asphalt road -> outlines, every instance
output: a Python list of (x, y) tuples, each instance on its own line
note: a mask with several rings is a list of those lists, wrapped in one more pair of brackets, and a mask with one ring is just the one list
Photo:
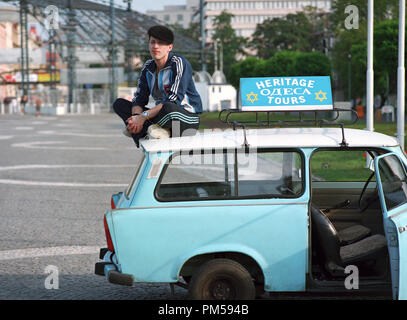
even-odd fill
[(94, 275), (94, 265), (98, 260), (99, 248), (106, 246), (103, 224), (103, 214), (110, 206), (110, 198), (112, 194), (125, 189), (135, 170), (134, 164), (140, 155), (132, 140), (121, 133), (123, 126), (120, 119), (112, 113), (93, 116), (82, 115), (62, 116), (0, 115), (0, 299), (184, 299), (186, 291), (177, 287), (173, 297), (168, 284), (138, 284), (132, 287), (125, 287), (108, 283), (104, 277)]
[[(186, 299), (186, 290), (176, 286), (173, 296), (168, 284), (138, 283), (129, 288), (108, 283), (105, 277), (94, 275), (94, 265), (98, 260), (99, 248), (106, 247), (103, 219), (104, 212), (110, 208), (110, 198), (112, 194), (123, 190), (130, 181), (135, 169), (134, 164), (141, 155), (131, 139), (122, 134), (123, 124), (115, 114), (95, 115), (44, 116), (20, 115), (0, 115), (0, 300), (42, 299), (47, 300), (166, 300)], [(307, 296), (293, 297), (276, 295), (271, 299), (319, 299), (324, 297)]]

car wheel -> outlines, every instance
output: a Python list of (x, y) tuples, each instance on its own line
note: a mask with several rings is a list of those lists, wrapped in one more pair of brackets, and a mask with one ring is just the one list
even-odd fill
[(247, 300), (254, 299), (256, 294), (256, 290), (250, 274), (243, 266), (235, 261), (227, 259), (213, 259), (201, 266), (192, 277), (188, 287), (188, 295), (190, 299), (199, 300)]

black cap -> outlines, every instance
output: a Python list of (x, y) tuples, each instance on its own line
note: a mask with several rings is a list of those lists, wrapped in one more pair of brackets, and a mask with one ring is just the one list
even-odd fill
[(174, 35), (172, 31), (166, 27), (165, 26), (157, 25), (152, 27), (148, 30), (148, 35), (165, 42), (168, 44), (172, 44), (174, 40)]

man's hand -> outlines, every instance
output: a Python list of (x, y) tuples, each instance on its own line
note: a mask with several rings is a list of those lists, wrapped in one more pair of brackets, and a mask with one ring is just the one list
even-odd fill
[(140, 115), (136, 115), (131, 117), (126, 120), (127, 125), (126, 128), (131, 134), (136, 134), (140, 132), (141, 132), (144, 123), (146, 119), (142, 116)]
[[(139, 115), (135, 115), (131, 117), (126, 120), (127, 125), (126, 128), (131, 134), (135, 134), (141, 132), (142, 129), (145, 121), (147, 119), (140, 114), (144, 111), (141, 107), (137, 106), (136, 106), (132, 108), (132, 113), (140, 113)], [(156, 117), (159, 112), (163, 106), (162, 102), (154, 107), (148, 110), (150, 119)]]

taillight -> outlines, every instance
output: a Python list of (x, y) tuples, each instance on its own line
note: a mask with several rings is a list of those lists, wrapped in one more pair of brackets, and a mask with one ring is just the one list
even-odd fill
[(112, 252), (114, 252), (114, 248), (110, 233), (107, 222), (106, 217), (105, 215), (104, 218), (104, 225), (106, 238), (108, 250)]
[(116, 208), (115, 203), (112, 195), (111, 200), (111, 209), (115, 209)]

